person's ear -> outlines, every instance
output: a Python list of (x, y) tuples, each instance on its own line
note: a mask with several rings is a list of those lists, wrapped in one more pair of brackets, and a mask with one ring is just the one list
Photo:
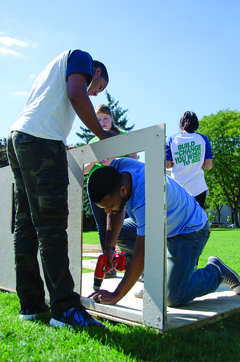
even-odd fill
[(120, 188), (120, 195), (123, 196), (127, 195), (127, 187), (124, 185), (123, 184)]
[(100, 76), (102, 71), (103, 70), (99, 67), (95, 69), (94, 74), (95, 75), (99, 75)]

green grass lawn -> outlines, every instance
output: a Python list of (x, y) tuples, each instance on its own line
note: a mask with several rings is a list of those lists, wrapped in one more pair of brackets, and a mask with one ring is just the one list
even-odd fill
[[(116, 362), (137, 361), (182, 362), (234, 362), (239, 361), (240, 349), (240, 312), (217, 323), (199, 329), (186, 332), (172, 331), (162, 335), (150, 329), (142, 327), (133, 327), (104, 320), (104, 324), (109, 328), (105, 330), (92, 328), (80, 330), (54, 329), (48, 325), (52, 313), (42, 316), (40, 320), (35, 322), (23, 322), (18, 320), (19, 303), (16, 294), (0, 292), (0, 362), (19, 361), (78, 361), (82, 362), (87, 361), (112, 361)], [(208, 243), (200, 260), (199, 267), (205, 266), (209, 255), (217, 255), (225, 261), (240, 274), (239, 264), (240, 246), (239, 240), (240, 230), (235, 229), (227, 230), (214, 229)], [(94, 239), (98, 239), (96, 234)]]
[[(240, 229), (221, 229), (214, 228), (212, 232), (205, 248), (199, 262), (199, 267), (204, 267), (206, 264), (209, 256), (211, 255), (220, 257), (224, 262), (240, 274), (240, 265), (239, 261), (240, 255)], [(98, 232), (95, 231), (83, 232), (83, 244), (99, 244)]]
[(233, 269), (240, 275), (240, 229), (213, 229), (209, 239), (200, 258), (199, 267), (204, 267), (206, 264), (209, 256), (214, 255), (212, 256), (217, 256), (222, 259), (225, 263)]
[(89, 231), (87, 232), (83, 232), (83, 244), (90, 244), (95, 245), (100, 244), (99, 240), (98, 233), (97, 231)]

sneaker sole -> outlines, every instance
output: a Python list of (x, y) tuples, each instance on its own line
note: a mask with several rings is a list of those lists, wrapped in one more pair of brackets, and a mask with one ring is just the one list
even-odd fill
[[(217, 257), (211, 257), (218, 261), (220, 265), (222, 265), (227, 269), (231, 271), (235, 276), (238, 280), (239, 276), (233, 269), (232, 269), (225, 264), (222, 260)], [(230, 289), (236, 293), (236, 294), (240, 294), (240, 283), (237, 287), (233, 288)], [(214, 265), (214, 262), (209, 261), (211, 262), (207, 263), (210, 264)], [(209, 260), (211, 258), (210, 256)], [(218, 266), (217, 263), (216, 265)], [(220, 266), (219, 268), (221, 269)]]
[(143, 299), (143, 293), (134, 292), (134, 297), (137, 298)]
[(29, 315), (21, 315), (19, 316), (19, 320), (26, 320), (31, 321), (36, 319), (37, 315), (38, 314), (31, 314)]
[(143, 299), (143, 294), (139, 295), (141, 294), (134, 294), (135, 299), (136, 298)]
[(49, 323), (49, 325), (55, 328), (58, 327), (64, 328), (65, 327), (72, 328), (72, 325), (70, 325), (66, 323), (59, 321), (53, 318), (52, 317)]
[(240, 285), (232, 289), (233, 291), (234, 292), (239, 295), (240, 295)]

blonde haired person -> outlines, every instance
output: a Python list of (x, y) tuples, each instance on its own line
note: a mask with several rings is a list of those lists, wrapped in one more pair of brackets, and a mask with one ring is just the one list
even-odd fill
[[(119, 134), (127, 133), (127, 131), (122, 129), (121, 128), (116, 126), (113, 121), (113, 116), (110, 109), (107, 105), (103, 104), (99, 104), (95, 109), (96, 115), (103, 129), (107, 131), (111, 130)], [(103, 160), (95, 162), (85, 164), (84, 167), (84, 175), (89, 174), (89, 178), (93, 171), (94, 171), (99, 168), (104, 166), (108, 166), (113, 159), (111, 158), (112, 159)], [(94, 138), (90, 140), (89, 144), (95, 143), (95, 142), (99, 141), (99, 139), (96, 135)], [(131, 158), (138, 159), (136, 153), (128, 155), (124, 157), (129, 157)]]

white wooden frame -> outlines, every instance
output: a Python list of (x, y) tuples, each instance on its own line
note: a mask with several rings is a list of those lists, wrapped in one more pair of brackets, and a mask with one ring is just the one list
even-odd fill
[[(95, 303), (93, 299), (89, 299), (82, 295), (82, 303), (89, 309), (100, 314), (112, 316), (135, 322), (139, 322), (151, 327), (163, 330), (166, 319), (166, 195), (165, 172), (165, 124), (161, 124), (111, 138), (90, 145), (86, 145), (68, 152), (68, 157), (69, 167), (77, 180), (79, 185), (79, 191), (82, 201), (83, 171), (83, 167), (84, 163), (92, 162), (103, 159), (121, 156), (137, 152), (145, 151), (145, 174), (146, 206), (145, 253), (143, 311), (141, 312), (128, 308), (121, 307), (121, 300), (116, 306), (111, 306)], [(79, 233), (82, 241), (82, 217), (80, 217)], [(82, 204), (80, 204), (81, 211), (82, 213)]]

